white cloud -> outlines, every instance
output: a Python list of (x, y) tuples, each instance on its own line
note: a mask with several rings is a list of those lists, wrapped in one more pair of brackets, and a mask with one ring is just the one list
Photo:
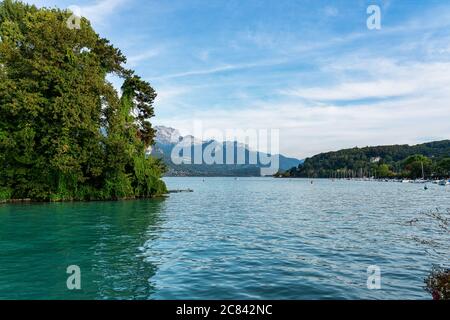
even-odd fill
[(325, 70), (331, 71), (330, 77), (337, 76), (332, 72), (336, 70), (358, 71), (367, 73), (369, 80), (357, 81), (353, 80), (348, 82), (343, 81), (336, 85), (315, 87), (297, 88), (282, 91), (283, 94), (295, 96), (316, 101), (323, 101), (356, 100), (365, 99), (399, 97), (414, 95), (430, 96), (433, 95), (445, 94), (450, 83), (450, 63), (446, 62), (423, 63), (397, 64), (393, 61), (383, 60), (380, 67), (379, 60), (373, 61), (367, 60), (362, 63), (354, 62), (347, 65), (339, 65), (339, 63), (329, 68), (324, 67)]
[(81, 7), (83, 16), (84, 15), (94, 23), (103, 24), (108, 17), (113, 14), (117, 13), (121, 6), (123, 6), (129, 0), (99, 0), (95, 4), (87, 6)]
[(153, 79), (170, 79), (187, 77), (192, 76), (196, 76), (209, 75), (229, 71), (234, 71), (253, 68), (269, 66), (280, 64), (287, 61), (284, 59), (266, 59), (268, 60), (263, 60), (255, 62), (247, 63), (229, 64), (221, 65), (213, 67), (203, 69), (193, 70), (177, 73), (165, 75), (157, 77), (153, 77)]
[(353, 82), (340, 84), (332, 87), (323, 87), (299, 89), (282, 91), (282, 93), (312, 100), (324, 101), (337, 100), (353, 100), (373, 98), (383, 98), (403, 96), (412, 93), (417, 89), (414, 83), (400, 83), (390, 80), (385, 80), (383, 81), (361, 82)]
[[(281, 139), (281, 153), (302, 158), (322, 152), (357, 146), (396, 144), (410, 144), (421, 143), (433, 139), (450, 139), (450, 127), (447, 122), (450, 117), (450, 63), (441, 62), (400, 64), (392, 60), (374, 58), (363, 63), (353, 60), (341, 60), (329, 68), (325, 65), (323, 69), (332, 72), (339, 70), (356, 71), (368, 65), (367, 73), (371, 79), (359, 82), (353, 80), (332, 86), (323, 86), (307, 90), (299, 88), (290, 93), (287, 100), (276, 102), (256, 102), (237, 110), (233, 108), (231, 112), (224, 108), (219, 110), (200, 112), (188, 115), (182, 114), (165, 119), (160, 117), (158, 121), (174, 127), (187, 134), (192, 132), (192, 119), (201, 120), (205, 129), (268, 129), (272, 128), (280, 129)], [(332, 100), (351, 100), (398, 97), (397, 99), (374, 100), (369, 103), (354, 103), (344, 106), (336, 106)], [(352, 61), (355, 63), (346, 65), (344, 61)], [(312, 100), (299, 100), (298, 96)]]
[[(95, 25), (101, 25), (105, 24), (107, 19), (112, 15), (117, 13), (120, 8), (126, 3), (131, 0), (97, 0), (94, 4), (86, 5), (79, 5), (74, 2), (69, 8), (74, 7), (80, 8), (79, 9), (80, 14), (88, 19)], [(60, 8), (58, 1), (46, 0), (27, 0), (26, 3), (34, 4), (39, 7), (49, 7), (57, 5)]]
[(225, 66), (214, 67), (206, 69), (198, 70), (194, 70), (183, 72), (173, 74), (165, 75), (157, 78), (165, 79), (176, 78), (192, 76), (201, 75), (205, 75), (232, 70), (236, 70), (236, 66), (230, 65), (223, 65)]
[(156, 49), (152, 48), (152, 49), (147, 50), (138, 54), (129, 56), (127, 59), (127, 64), (129, 67), (133, 67), (139, 64), (140, 63), (157, 56), (162, 53), (162, 49), (158, 48)]
[(116, 14), (119, 9), (130, 0), (98, 0), (95, 4), (91, 5), (81, 6), (81, 15), (87, 18), (94, 24), (101, 24), (99, 25), (105, 24), (107, 18), (111, 16), (112, 14)]
[(439, 99), (418, 98), (396, 102), (380, 103), (373, 105), (359, 105), (343, 107), (328, 105), (317, 107), (313, 107), (300, 103), (293, 103), (255, 106), (236, 112), (217, 111), (197, 114), (188, 119), (180, 117), (172, 117), (168, 119), (159, 119), (160, 122), (165, 123), (178, 129), (185, 134), (192, 133), (193, 119), (202, 121), (205, 130), (210, 129), (218, 129), (224, 131), (228, 129), (280, 129), (282, 153), (302, 158), (322, 152), (360, 146), (389, 144), (418, 143), (423, 142), (424, 137), (435, 137), (441, 139), (450, 137), (450, 128), (447, 123), (450, 116), (450, 109), (446, 102)]
[(174, 86), (166, 87), (162, 86), (164, 87), (157, 87), (156, 90), (158, 94), (155, 103), (157, 105), (164, 106), (165, 104), (169, 104), (184, 94), (190, 91), (190, 88), (182, 86)]

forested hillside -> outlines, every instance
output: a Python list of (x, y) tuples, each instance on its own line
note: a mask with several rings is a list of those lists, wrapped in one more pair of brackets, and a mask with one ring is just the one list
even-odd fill
[(411, 146), (407, 145), (378, 146), (374, 147), (356, 148), (342, 150), (335, 152), (323, 153), (312, 157), (305, 160), (304, 164), (287, 171), (282, 175), (293, 177), (316, 177), (320, 178), (341, 177), (377, 177), (381, 178), (400, 177), (418, 178), (422, 177), (422, 167), (426, 178), (437, 177), (448, 177), (450, 174), (450, 140), (445, 140)]

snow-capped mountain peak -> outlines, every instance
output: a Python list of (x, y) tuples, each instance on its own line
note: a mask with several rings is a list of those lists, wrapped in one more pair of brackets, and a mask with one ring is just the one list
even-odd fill
[(179, 131), (173, 128), (168, 127), (164, 126), (155, 126), (156, 132), (157, 130), (155, 139), (157, 143), (164, 144), (175, 144), (180, 143), (184, 145), (197, 144), (202, 144), (203, 142), (202, 140), (194, 137), (195, 136), (189, 135), (185, 136), (181, 136)]
[(181, 139), (182, 138), (178, 130), (169, 127), (163, 126), (155, 126), (156, 134), (155, 140), (158, 142), (162, 144), (169, 144), (178, 143)]

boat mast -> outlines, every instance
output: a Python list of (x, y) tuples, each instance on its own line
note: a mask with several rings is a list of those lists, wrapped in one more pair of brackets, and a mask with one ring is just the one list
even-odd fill
[(424, 162), (421, 162), (422, 174), (422, 180), (425, 180), (424, 168), (423, 163)]

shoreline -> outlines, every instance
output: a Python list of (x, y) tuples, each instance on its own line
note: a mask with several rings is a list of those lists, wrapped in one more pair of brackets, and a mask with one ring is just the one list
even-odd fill
[(164, 199), (169, 197), (171, 193), (191, 193), (195, 191), (191, 189), (176, 189), (174, 190), (168, 190), (165, 194), (149, 196), (137, 197), (129, 197), (114, 199), (102, 199), (80, 200), (73, 200), (75, 199), (67, 200), (36, 200), (28, 198), (20, 199), (12, 199), (0, 200), (0, 204), (27, 204), (50, 203), (57, 203), (80, 202), (109, 202), (126, 201), (141, 200), (160, 199)]
[(35, 204), (58, 203), (77, 203), (100, 202), (111, 202), (126, 201), (141, 200), (160, 199), (164, 199), (169, 197), (169, 193), (161, 195), (157, 195), (145, 197), (131, 197), (116, 199), (101, 199), (79, 200), (73, 200), (75, 199), (67, 200), (35, 200), (27, 198), (23, 199), (12, 199), (0, 200), (0, 205), (5, 204)]

